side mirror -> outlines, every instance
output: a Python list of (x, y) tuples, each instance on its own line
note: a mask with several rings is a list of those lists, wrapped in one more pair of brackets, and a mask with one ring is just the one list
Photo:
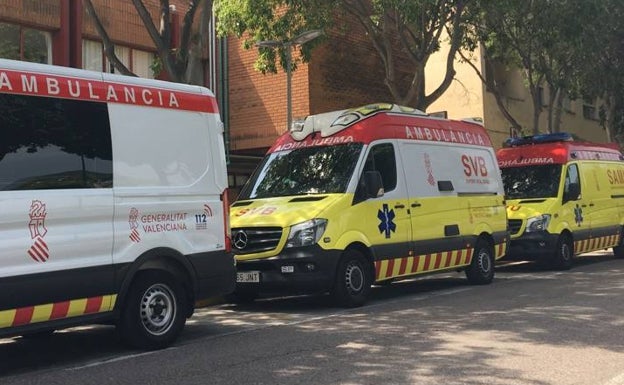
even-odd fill
[(364, 186), (364, 190), (367, 198), (375, 198), (380, 197), (384, 195), (383, 181), (381, 175), (378, 171), (366, 171), (363, 175), (362, 181)]
[(578, 199), (580, 195), (580, 185), (577, 183), (572, 183), (569, 185), (568, 192), (564, 194), (563, 199), (563, 203), (565, 203), (569, 201), (573, 201)]

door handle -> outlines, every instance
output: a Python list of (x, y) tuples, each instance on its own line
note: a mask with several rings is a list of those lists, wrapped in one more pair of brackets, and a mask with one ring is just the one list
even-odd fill
[(397, 204), (393, 207), (396, 209), (401, 209), (405, 208), (405, 205), (401, 204)]
[(416, 202), (417, 203), (412, 203), (411, 206), (413, 208), (417, 207), (421, 207), (421, 204)]

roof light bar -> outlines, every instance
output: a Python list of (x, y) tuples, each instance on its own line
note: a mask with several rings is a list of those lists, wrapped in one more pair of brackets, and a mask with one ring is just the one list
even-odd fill
[(548, 143), (574, 141), (573, 136), (569, 133), (563, 132), (558, 133), (540, 134), (531, 136), (527, 136), (516, 138), (507, 138), (503, 144), (504, 148), (521, 146)]

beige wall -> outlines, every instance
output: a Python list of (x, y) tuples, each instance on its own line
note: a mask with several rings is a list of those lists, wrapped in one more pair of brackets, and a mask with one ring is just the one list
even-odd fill
[[(502, 143), (509, 135), (511, 126), (500, 111), (492, 94), (486, 91), (479, 77), (470, 65), (456, 60), (455, 64), (456, 74), (454, 81), (444, 95), (431, 105), (426, 112), (446, 111), (450, 119), (462, 119), (468, 117), (482, 118), (495, 146), (500, 147)], [(505, 103), (511, 113), (524, 129), (524, 134), (528, 135), (532, 134), (533, 109), (530, 95), (520, 71), (508, 70), (503, 70), (496, 75), (505, 77)], [(607, 142), (606, 132), (599, 126), (597, 121), (584, 118), (582, 99), (571, 102), (562, 115), (561, 131), (570, 132), (585, 140), (599, 142)], [(447, 47), (443, 47), (440, 52), (432, 56), (427, 66), (427, 85), (426, 92), (431, 93), (441, 82), (445, 72)], [(475, 51), (471, 56), (473, 63), (484, 72), (484, 68), (480, 59), (480, 51)], [(540, 128), (544, 133), (547, 129), (547, 111), (543, 110), (540, 119)], [(544, 93), (545, 101), (549, 95)]]

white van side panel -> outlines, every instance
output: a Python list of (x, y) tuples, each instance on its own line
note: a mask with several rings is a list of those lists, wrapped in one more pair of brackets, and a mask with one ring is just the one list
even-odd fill
[(217, 114), (111, 104), (108, 109), (112, 127), (115, 210), (113, 263), (132, 262), (145, 251), (165, 245), (185, 255), (222, 250), (224, 246), (225, 232), (223, 220), (224, 215), (221, 195), (227, 186), (223, 148), (222, 128)]
[(113, 210), (112, 189), (67, 189), (65, 190), (39, 190), (5, 191), (0, 202), (0, 212), (2, 212), (2, 225), (0, 229), (0, 254), (2, 258), (2, 267), (0, 277), (6, 277), (42, 273), (80, 268), (110, 265), (111, 261), (112, 227), (111, 221)]
[(112, 131), (114, 168), (114, 188), (129, 188), (141, 186), (151, 190), (152, 187), (165, 188), (183, 188), (188, 193), (203, 191), (207, 188), (212, 192), (219, 193), (224, 187), (215, 184), (215, 175), (211, 163), (211, 140), (217, 140), (215, 122), (209, 119), (210, 115), (205, 113), (123, 105), (119, 104), (109, 104), (109, 111)]
[[(413, 141), (400, 141), (401, 154), (406, 171), (412, 174), (407, 179), (410, 196), (425, 197), (432, 197), (462, 194), (496, 193), (503, 194), (503, 187), (500, 181), (498, 168), (493, 151), (482, 147), (462, 145), (450, 145), (446, 143), (437, 143)], [(450, 192), (439, 192), (437, 181), (452, 181), (454, 190)]]

